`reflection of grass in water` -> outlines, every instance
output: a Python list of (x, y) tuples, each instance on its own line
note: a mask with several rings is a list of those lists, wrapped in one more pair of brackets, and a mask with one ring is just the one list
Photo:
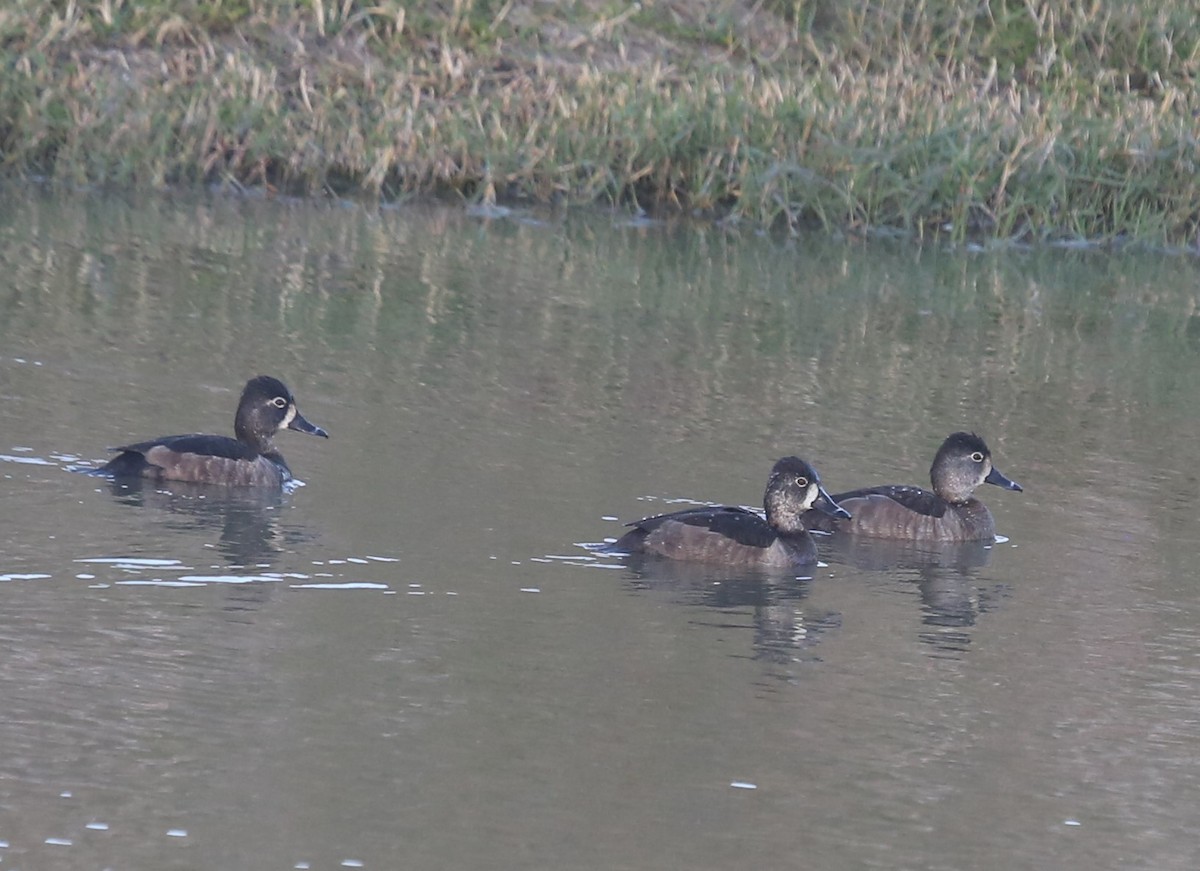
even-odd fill
[(115, 0), (100, 4), (51, 4), (22, 0), (0, 13), (0, 31), (9, 61), (0, 77), (5, 167), (68, 180), (152, 186), (197, 180), (397, 196), (448, 191), (477, 200), (612, 201), (740, 217), (762, 224), (948, 233), (952, 236), (1118, 238), (1194, 245), (1200, 192), (1193, 164), (1197, 35), (1187, 5), (903, 2), (806, 0), (539, 4), (470, 0), (436, 3), (234, 0), (216, 3)]
[[(629, 449), (712, 435), (713, 421), (725, 421), (744, 442), (768, 446), (749, 465), (789, 452), (804, 454), (831, 480), (847, 421), (890, 415), (889, 424), (868, 438), (893, 457), (906, 482), (921, 483), (937, 441), (954, 428), (977, 427), (993, 439), (1001, 421), (1016, 418), (1061, 430), (1120, 426), (1126, 415), (1096, 414), (1097, 401), (1182, 415), (1197, 400), (1188, 362), (1197, 358), (1193, 267), (1184, 259), (1147, 256), (1114, 259), (1083, 252), (1051, 251), (963, 255), (888, 243), (844, 244), (807, 239), (797, 244), (700, 227), (613, 230), (608, 220), (577, 216), (553, 228), (471, 220), (452, 210), (365, 211), (224, 200), (185, 204), (157, 200), (57, 201), (32, 197), (25, 218), (7, 227), (0, 250), (13, 282), (0, 295), (0, 342), (38, 334), (49, 348), (58, 336), (95, 331), (120, 343), (124, 356), (163, 396), (162, 416), (221, 431), (232, 404), (226, 370), (253, 372), (260, 366), (263, 330), (284, 338), (272, 349), (272, 371), (296, 372), (325, 355), (356, 372), (354, 406), (465, 403), (507, 429), (506, 414), (569, 416), (588, 431), (619, 408), (654, 421), (652, 432), (628, 431)], [(178, 391), (178, 361), (212, 358), (226, 361), (205, 376), (206, 411), (194, 413), (195, 394)], [(294, 443), (294, 465), (305, 475), (304, 445)], [(315, 377), (302, 396), (328, 389)], [(23, 286), (44, 289), (36, 298), (21, 296)], [(95, 450), (121, 435), (105, 434)]]

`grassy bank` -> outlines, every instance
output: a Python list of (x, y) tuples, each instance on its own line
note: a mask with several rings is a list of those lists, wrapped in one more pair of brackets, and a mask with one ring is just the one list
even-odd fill
[(217, 182), (303, 192), (399, 196), (452, 193), (476, 200), (629, 203), (776, 226), (950, 234), (953, 238), (1135, 240), (1195, 248), (1200, 237), (1200, 33), (1189, 5), (1095, 0), (991, 0), (964, 10), (949, 0), (759, 0), (646, 2), (451, 0), (406, 3), (339, 0), (105, 0), (86, 2), (11, 0), (0, 11), (0, 164), (10, 176), (43, 176), (70, 183), (152, 187)]

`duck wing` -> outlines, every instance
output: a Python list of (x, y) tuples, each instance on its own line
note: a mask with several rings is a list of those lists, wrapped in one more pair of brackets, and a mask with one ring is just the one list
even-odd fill
[(152, 449), (162, 448), (178, 454), (195, 454), (219, 457), (235, 460), (246, 460), (253, 461), (259, 455), (254, 449), (242, 442), (226, 436), (198, 434), (184, 434), (164, 437), (112, 448), (115, 451), (145, 455)]
[(765, 548), (771, 546), (777, 537), (775, 532), (759, 514), (743, 508), (732, 506), (704, 506), (651, 517), (626, 524), (649, 534), (665, 524), (678, 523), (705, 529), (717, 535), (751, 547)]
[[(845, 492), (832, 497), (836, 503), (842, 504), (850, 500), (883, 497), (897, 503), (914, 513), (937, 518), (944, 516), (947, 509), (946, 501), (934, 493), (919, 487), (903, 485), (882, 485)], [(852, 504), (844, 507), (853, 515), (855, 510)]]

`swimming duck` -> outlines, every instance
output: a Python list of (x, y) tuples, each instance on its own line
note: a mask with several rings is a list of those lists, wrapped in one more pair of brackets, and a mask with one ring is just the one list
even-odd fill
[(816, 546), (801, 519), (810, 508), (838, 517), (851, 517), (824, 490), (815, 469), (799, 457), (784, 457), (774, 464), (764, 495), (765, 519), (747, 509), (731, 506), (703, 506), (650, 517), (627, 524), (633, 528), (613, 545), (611, 549), (631, 554), (651, 554), (669, 558), (744, 567), (787, 568), (815, 563), (817, 558)]
[(247, 382), (240, 398), (235, 419), (235, 438), (217, 435), (195, 434), (167, 436), (114, 448), (119, 454), (94, 473), (114, 477), (135, 477), (240, 486), (279, 487), (293, 477), (283, 457), (275, 448), (272, 439), (276, 432), (286, 429), (328, 438), (326, 431), (308, 421), (300, 414), (293, 395), (283, 383), (269, 376), (258, 376)]
[(993, 464), (990, 451), (982, 438), (970, 432), (955, 432), (945, 439), (934, 458), (930, 472), (933, 492), (915, 486), (885, 485), (864, 488), (837, 494), (832, 498), (852, 515), (851, 519), (829, 519), (810, 511), (803, 520), (813, 529), (882, 538), (949, 542), (995, 540), (995, 526), (990, 510), (972, 494), (979, 484), (993, 484), (1008, 490), (1022, 491), (1022, 487), (1002, 474)]

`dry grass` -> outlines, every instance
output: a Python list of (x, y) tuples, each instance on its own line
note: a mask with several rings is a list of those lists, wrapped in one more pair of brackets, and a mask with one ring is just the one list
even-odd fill
[(447, 193), (482, 201), (608, 202), (779, 226), (1029, 240), (1068, 238), (1196, 247), (1200, 228), (1198, 145), (1200, 39), (1190, 13), (1139, 2), (984, 2), (966, 10), (951, 2), (780, 2), (530, 2), (479, 0), (410, 3), (319, 0), (104, 0), (100, 3), (15, 1), (0, 9), (0, 36), (7, 58), (0, 86), (0, 163), (9, 174), (71, 183), (153, 187), (202, 183), (393, 198)]

